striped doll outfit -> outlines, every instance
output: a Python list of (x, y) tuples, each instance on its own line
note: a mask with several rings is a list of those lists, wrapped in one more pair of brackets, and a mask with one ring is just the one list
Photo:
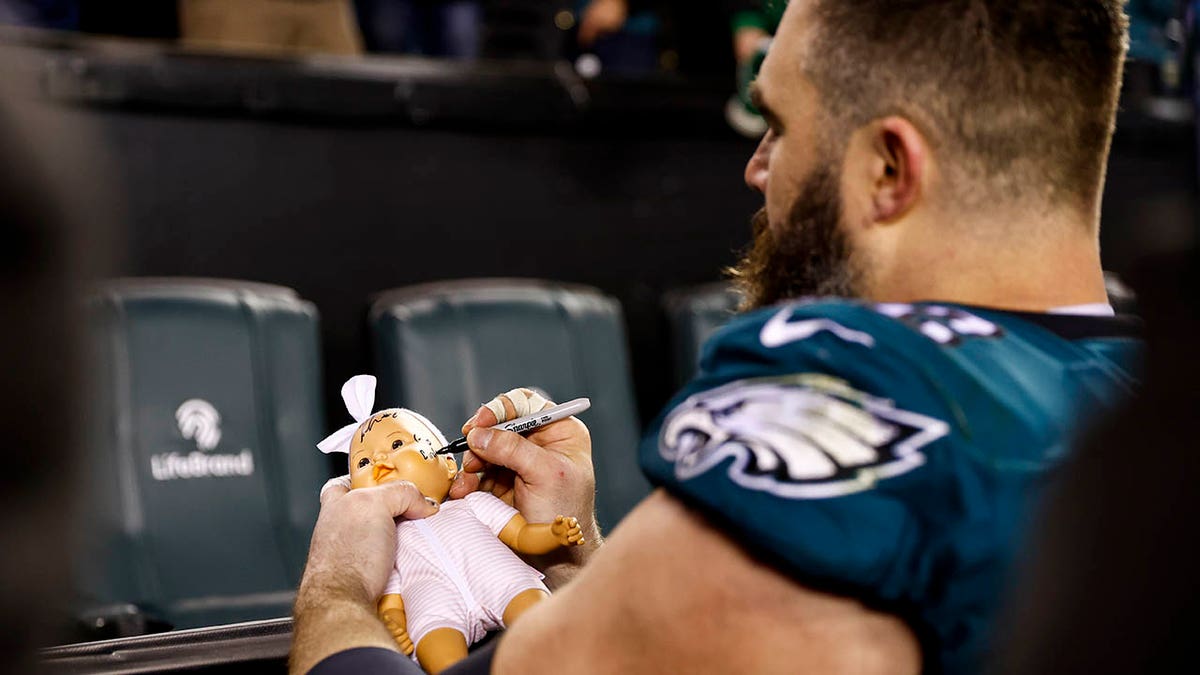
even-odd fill
[(542, 581), (543, 575), (523, 562), (510, 548), (498, 539), (499, 533), (519, 512), (490, 493), (475, 492), (462, 499), (443, 502), (438, 513), (421, 520), (398, 521), (396, 564), (384, 594), (401, 594), (406, 612), (408, 634), (416, 646), (427, 633), (440, 628), (452, 628), (464, 634), (469, 645), (483, 638), (486, 633), (503, 627), (503, 613), (513, 598), (530, 589), (548, 590)]

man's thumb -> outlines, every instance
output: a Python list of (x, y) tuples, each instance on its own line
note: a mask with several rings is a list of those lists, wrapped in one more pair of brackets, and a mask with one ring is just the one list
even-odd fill
[(434, 500), (423, 495), (415, 485), (408, 481), (393, 481), (371, 489), (379, 490), (387, 507), (391, 512), (393, 518), (403, 518), (411, 520), (425, 518), (438, 512), (439, 504)]

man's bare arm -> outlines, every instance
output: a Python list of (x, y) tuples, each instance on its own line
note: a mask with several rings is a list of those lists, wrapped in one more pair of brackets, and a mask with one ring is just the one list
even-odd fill
[(325, 658), (346, 650), (361, 647), (378, 647), (395, 651), (397, 644), (377, 614), (377, 600), (382, 594), (394, 564), (396, 541), (394, 517), (423, 518), (436, 513), (438, 506), (427, 501), (414, 485), (405, 480), (349, 491), (343, 486), (332, 487), (321, 493), (322, 507), (313, 534), (308, 559), (294, 608), (293, 640), (289, 662), (289, 672), (295, 675), (306, 673)]
[(372, 600), (364, 602), (347, 598), (345, 588), (329, 592), (312, 588), (304, 588), (295, 609), (295, 621), (289, 671), (298, 675), (306, 673), (326, 657), (354, 648), (369, 647), (397, 650), (397, 644), (380, 619), (371, 608)]
[[(526, 615), (500, 642), (493, 672), (502, 675), (527, 672), (787, 672), (917, 673), (922, 668), (918, 643), (906, 625), (896, 617), (867, 609), (858, 601), (809, 590), (762, 563), (669, 495), (660, 490), (642, 503), (624, 521), (574, 581)], [(570, 631), (571, 640), (559, 639), (565, 629)]]

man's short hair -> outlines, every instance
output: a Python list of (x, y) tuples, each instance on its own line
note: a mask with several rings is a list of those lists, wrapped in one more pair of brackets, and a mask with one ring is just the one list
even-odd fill
[(808, 47), (806, 73), (822, 96), (822, 106), (833, 124), (833, 132), (845, 134), (875, 118), (897, 113), (916, 123), (937, 151), (955, 199), (970, 202), (1002, 194), (1057, 203), (1068, 200), (1093, 209), (1101, 188), (1111, 141), (1128, 39), (1128, 22), (1120, 0), (814, 0), (814, 37)]

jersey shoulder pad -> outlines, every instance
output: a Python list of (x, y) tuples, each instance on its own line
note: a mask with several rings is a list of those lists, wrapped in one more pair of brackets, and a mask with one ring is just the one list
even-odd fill
[(853, 301), (823, 300), (789, 303), (755, 311), (739, 317), (713, 335), (701, 352), (701, 376), (720, 376), (724, 372), (747, 365), (769, 365), (774, 369), (794, 372), (824, 366), (838, 373), (842, 360), (867, 358), (882, 342), (893, 345), (899, 342), (920, 341), (921, 337), (871, 306)]

